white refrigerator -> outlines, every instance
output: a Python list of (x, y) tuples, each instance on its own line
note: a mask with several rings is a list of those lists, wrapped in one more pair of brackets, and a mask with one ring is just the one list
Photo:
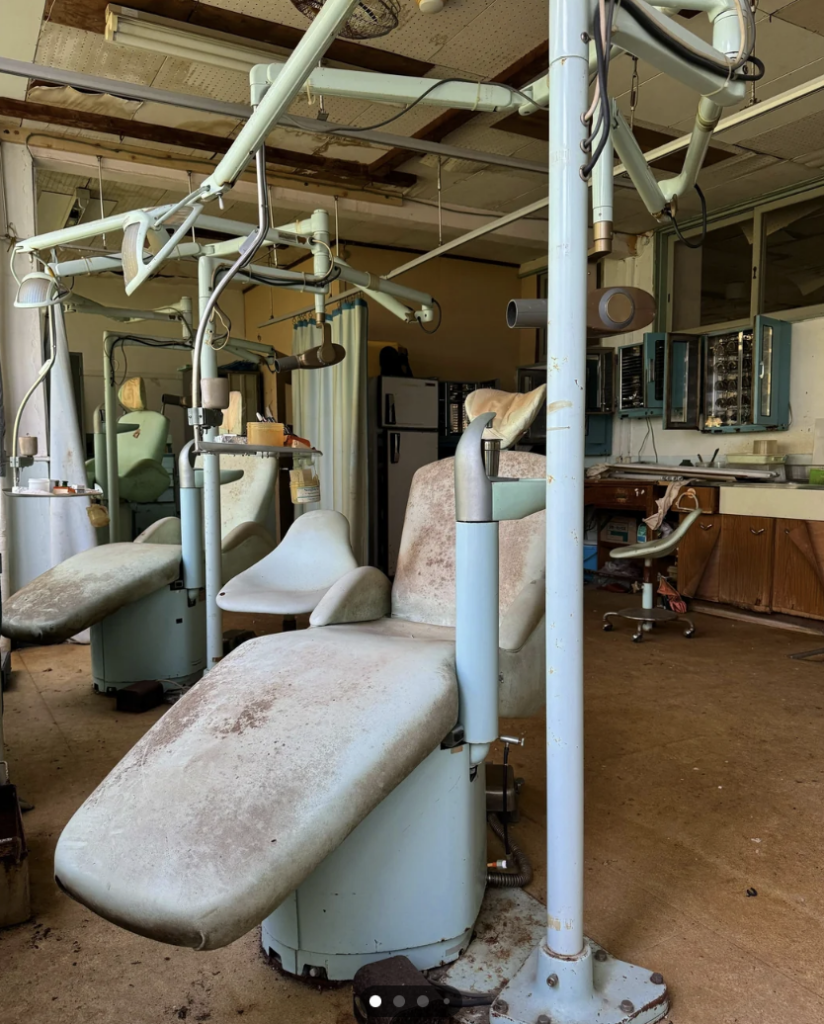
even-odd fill
[(391, 576), (395, 574), (406, 507), (413, 476), (417, 469), (438, 459), (438, 382), (434, 380), (385, 376), (371, 379), (369, 383), (370, 429), (370, 562)]

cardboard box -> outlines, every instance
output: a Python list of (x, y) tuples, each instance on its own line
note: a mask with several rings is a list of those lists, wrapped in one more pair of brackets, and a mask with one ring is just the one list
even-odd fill
[(616, 545), (627, 544), (636, 544), (638, 521), (634, 516), (612, 516), (608, 522), (600, 529), (600, 541)]

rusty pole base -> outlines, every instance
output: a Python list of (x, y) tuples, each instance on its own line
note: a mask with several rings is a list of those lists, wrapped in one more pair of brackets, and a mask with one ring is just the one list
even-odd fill
[(666, 1016), (669, 1009), (668, 990), (661, 975), (615, 959), (593, 941), (587, 939), (583, 954), (576, 958), (561, 957), (551, 953), (544, 944), (534, 950), (522, 968), (502, 990), (490, 1011), (489, 1024), (595, 1024), (653, 1024)]

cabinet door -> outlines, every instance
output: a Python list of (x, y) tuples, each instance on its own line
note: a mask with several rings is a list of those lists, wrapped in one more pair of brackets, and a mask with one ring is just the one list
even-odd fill
[(782, 519), (775, 522), (775, 562), (772, 603), (773, 610), (788, 614), (819, 619), (824, 619), (824, 584), (822, 580), (822, 545), (824, 539), (824, 524)]
[(765, 426), (772, 426), (787, 429), (789, 422), (789, 372), (791, 327), (788, 323), (759, 315), (756, 320), (755, 335), (755, 355), (753, 369), (755, 389), (754, 423)]
[(700, 429), (700, 395), (701, 337), (693, 335), (683, 335), (667, 334), (665, 357), (665, 381), (663, 415), (663, 429)]
[(696, 522), (683, 539), (678, 550), (678, 588), (683, 596), (717, 602), (719, 598), (719, 569), (720, 541), (722, 530), (722, 517), (718, 515), (703, 515)]
[(771, 611), (774, 547), (774, 519), (757, 517), (727, 515), (722, 517), (722, 538), (721, 543), (719, 601), (756, 611), (767, 612)]

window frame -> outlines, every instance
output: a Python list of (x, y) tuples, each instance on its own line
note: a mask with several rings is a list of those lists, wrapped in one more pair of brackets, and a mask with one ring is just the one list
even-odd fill
[[(728, 329), (732, 330), (751, 326), (759, 314), (794, 322), (824, 317), (824, 303), (768, 313), (764, 308), (764, 275), (762, 271), (766, 264), (765, 216), (772, 212), (808, 201), (824, 197), (824, 179), (818, 178), (815, 182), (780, 192), (768, 194), (757, 201), (726, 208), (708, 217), (708, 231), (753, 219), (753, 231), (750, 307), (750, 317), (678, 330), (680, 334), (705, 334)], [(679, 237), (673, 227), (662, 227), (655, 232), (656, 264), (654, 289), (658, 299), (658, 310), (655, 323), (656, 331), (672, 332), (675, 250)], [(701, 218), (694, 218), (680, 227), (682, 235), (687, 238), (699, 236), (702, 229)]]

